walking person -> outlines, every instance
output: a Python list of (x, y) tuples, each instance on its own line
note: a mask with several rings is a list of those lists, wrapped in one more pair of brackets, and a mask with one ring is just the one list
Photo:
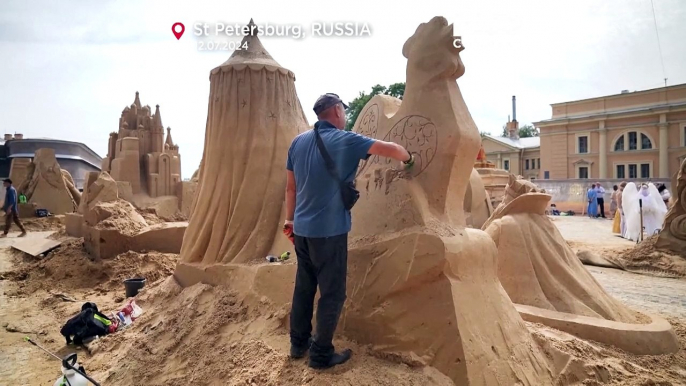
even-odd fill
[(588, 205), (587, 212), (588, 210), (588, 216), (591, 218), (597, 218), (598, 216), (597, 194), (597, 190), (595, 188), (595, 184), (592, 184), (590, 189), (589, 189), (587, 193)]
[(7, 237), (13, 221), (18, 226), (22, 233), (17, 237), (23, 237), (27, 234), (24, 227), (18, 217), (18, 196), (16, 190), (12, 185), (12, 181), (8, 178), (8, 179), (3, 180), (3, 186), (5, 187), (6, 191), (5, 199), (3, 207), (3, 211), (5, 214), (5, 224), (4, 233), (0, 237), (1, 238)]
[(606, 218), (605, 214), (604, 205), (604, 198), (605, 190), (599, 182), (598, 182), (594, 185), (596, 185), (597, 198), (597, 202), (599, 210), (598, 217)]
[[(286, 220), (284, 226), (284, 234), (293, 240), (297, 257), (297, 268), (290, 320), (291, 358), (303, 358), (309, 349), (309, 366), (318, 369), (328, 368), (346, 362), (353, 353), (348, 349), (336, 354), (332, 341), (346, 296), (347, 256), (348, 233), (351, 229), (351, 209), (357, 197), (353, 182), (360, 161), (374, 155), (391, 158), (402, 162), (401, 167), (408, 170), (414, 163), (414, 156), (398, 144), (371, 139), (356, 133), (345, 131), (347, 107), (336, 94), (329, 93), (319, 97), (314, 106), (318, 119), (313, 129), (300, 134), (293, 141), (288, 152), (286, 198)], [(318, 286), (320, 293), (316, 317), (316, 335), (311, 337), (312, 327), (313, 305)]]

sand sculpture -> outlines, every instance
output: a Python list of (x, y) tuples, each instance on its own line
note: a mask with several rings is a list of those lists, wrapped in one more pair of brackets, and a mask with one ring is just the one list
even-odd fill
[[(498, 247), (498, 276), (510, 299), (515, 303), (525, 319), (542, 323), (587, 338), (618, 346), (628, 351), (640, 354), (665, 354), (678, 349), (677, 338), (668, 323), (661, 318), (653, 317), (651, 323), (643, 324), (639, 321), (639, 315), (609, 295), (585, 268), (555, 226), (544, 213), (552, 197), (539, 189), (531, 182), (511, 176), (504, 200), (483, 227)], [(605, 330), (611, 327), (615, 329), (614, 333), (609, 333)]]
[(198, 174), (199, 178), (196, 197), (191, 208), (192, 212), (181, 253), (177, 276), (188, 265), (206, 266), (263, 259), (269, 254), (280, 254), (293, 248), (280, 229), (284, 220), (285, 162), (291, 141), (308, 124), (296, 93), (293, 73), (279, 65), (266, 51), (257, 36), (248, 35), (243, 39), (249, 49), (235, 51), (227, 61), (210, 72), (210, 98), (203, 156)]
[(149, 106), (142, 106), (137, 91), (134, 102), (123, 110), (119, 122), (119, 130), (110, 134), (108, 145), (108, 155), (103, 159), (102, 170), (109, 173), (117, 183), (119, 197), (132, 203), (139, 209), (154, 209), (158, 216), (165, 218), (173, 218), (178, 211), (187, 212), (194, 193), (195, 183), (191, 181), (181, 181), (181, 175), (179, 146), (174, 143), (171, 134), (171, 128), (167, 127), (165, 136), (159, 105), (156, 106), (156, 110), (153, 115)]
[(26, 176), (22, 183), (17, 186), (17, 191), (27, 196), (27, 206), (38, 209), (45, 209), (54, 214), (62, 214), (74, 212), (80, 201), (80, 193), (74, 186), (73, 179), (67, 170), (62, 170), (56, 159), (54, 149), (43, 148), (35, 151), (35, 156), (31, 162), (26, 167)]
[(673, 202), (665, 218), (664, 224), (659, 234), (655, 244), (657, 248), (670, 251), (678, 254), (686, 258), (686, 160), (683, 160), (675, 183), (671, 184), (674, 188), (673, 196)]
[(146, 193), (151, 197), (167, 196), (176, 195), (176, 185), (181, 179), (179, 147), (173, 143), (171, 135), (171, 128), (167, 127), (167, 134), (165, 139), (160, 110), (157, 104), (155, 114), (151, 115), (150, 106), (142, 106), (137, 91), (134, 102), (130, 107), (125, 107), (119, 121), (119, 130), (110, 134), (108, 145), (108, 155), (103, 159), (102, 170), (108, 172), (115, 181), (125, 181), (130, 183), (133, 194)]
[[(463, 48), (453, 46), (452, 28), (443, 17), (421, 24), (402, 50), (408, 61), (406, 90), (402, 104), (390, 97), (376, 95), (365, 108), (354, 130), (376, 138), (400, 142), (415, 154), (417, 160), (411, 176), (395, 170), (382, 159), (373, 157), (361, 165), (357, 178), (361, 196), (354, 210), (349, 258), (348, 301), (338, 331), (382, 351), (402, 356), (436, 367), (459, 384), (552, 384), (552, 375), (546, 358), (537, 346), (498, 280), (496, 269), (497, 252), (492, 240), (482, 230), (466, 228), (463, 203), (480, 137), (455, 81), (465, 71), (459, 55)], [(205, 147), (198, 190), (175, 277), (184, 287), (200, 281), (211, 284), (229, 284), (232, 288), (282, 300), (292, 293), (294, 265), (252, 265), (236, 264), (262, 258), (281, 240), (285, 240), (279, 229), (285, 179), (284, 164), (287, 148), (298, 127), (308, 127), (294, 91), (292, 73), (280, 68), (262, 47), (257, 38), (248, 36), (250, 50), (236, 52), (224, 65), (212, 71), (210, 102)], [(198, 198), (216, 191), (230, 192), (215, 200), (202, 201)], [(241, 106), (260, 103), (242, 115)], [(261, 92), (246, 93), (247, 88)], [(269, 140), (255, 141), (256, 136)]]
[(65, 216), (65, 226), (67, 234), (71, 236), (84, 238), (84, 245), (90, 256), (95, 259), (107, 259), (129, 250), (139, 252), (145, 250), (151, 250), (170, 253), (180, 253), (181, 243), (187, 224), (183, 222), (175, 222), (156, 224), (151, 225), (142, 217), (131, 203), (120, 198), (118, 194), (118, 185), (107, 172), (91, 172), (86, 175), (83, 193), (80, 204), (76, 213), (70, 213)]
[(480, 229), (492, 214), (493, 209), (489, 195), (485, 188), (480, 175), (476, 169), (472, 169), (463, 205), (465, 216), (466, 225), (470, 227)]

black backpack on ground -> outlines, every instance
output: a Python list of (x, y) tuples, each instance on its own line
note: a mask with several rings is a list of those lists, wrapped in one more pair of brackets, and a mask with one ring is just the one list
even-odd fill
[(83, 305), (80, 313), (68, 320), (66, 324), (61, 328), (60, 333), (65, 337), (67, 345), (73, 343), (77, 345), (82, 345), (86, 341), (97, 336), (105, 336), (108, 332), (108, 327), (102, 322), (94, 317), (97, 315), (108, 320), (111, 320), (99, 312), (97, 307), (93, 302), (88, 302)]

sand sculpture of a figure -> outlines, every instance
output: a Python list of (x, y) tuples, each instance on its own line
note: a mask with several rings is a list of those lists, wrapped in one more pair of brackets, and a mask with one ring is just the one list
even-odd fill
[(657, 187), (652, 183), (642, 184), (638, 188), (634, 182), (629, 182), (622, 193), (622, 201), (623, 211), (626, 218), (625, 222), (626, 224), (624, 237), (630, 240), (637, 241), (641, 239), (641, 233), (644, 232), (650, 237), (656, 233), (661, 229), (668, 210), (662, 199)]
[(66, 170), (62, 170), (56, 159), (54, 149), (43, 148), (35, 151), (35, 156), (30, 164), (27, 165), (26, 178), (17, 189), (20, 194), (24, 194), (27, 198), (27, 202), (34, 205), (37, 209), (45, 209), (54, 214), (60, 214), (71, 213), (78, 207), (80, 200), (80, 194), (74, 186), (73, 178)]
[(630, 323), (636, 323), (635, 313), (607, 294), (600, 285), (583, 266), (556, 227), (544, 213), (552, 196), (543, 193), (530, 182), (525, 180), (518, 180), (512, 175), (506, 191), (506, 198), (483, 228), (493, 239), (498, 249), (498, 274), (500, 281), (513, 302), (551, 310)]
[(497, 278), (497, 251), (490, 237), (482, 230), (466, 228), (463, 202), (479, 145), (479, 135), (455, 80), (464, 74), (465, 68), (459, 56), (464, 47), (453, 44), (452, 28), (443, 17), (435, 17), (430, 22), (421, 24), (403, 47), (403, 55), (408, 59), (406, 90), (402, 102), (386, 96), (376, 96), (368, 102), (355, 125), (354, 131), (376, 138), (399, 143), (415, 155), (416, 163), (410, 175), (394, 170), (391, 163), (374, 155), (360, 165), (356, 183), (362, 195), (354, 209), (349, 256), (348, 301), (338, 329), (362, 343), (370, 343), (377, 350), (415, 358), (440, 370), (460, 385), (537, 385), (553, 383), (545, 356), (541, 353)]
[(293, 73), (279, 65), (266, 51), (257, 36), (248, 35), (243, 40), (249, 49), (235, 51), (227, 61), (211, 71), (209, 105), (204, 152), (198, 175), (199, 181), (181, 253), (181, 262), (177, 268), (176, 278), (182, 277), (184, 264), (206, 266), (264, 259), (269, 253), (280, 254), (293, 248), (280, 229), (284, 217), (285, 165), (289, 146), (293, 138), (308, 125), (296, 93)]
[(657, 248), (669, 250), (679, 254), (683, 257), (686, 257), (686, 158), (682, 163), (678, 173), (676, 183), (672, 184), (674, 191), (674, 202), (666, 215), (662, 229), (655, 244)]
[(526, 320), (543, 323), (579, 336), (617, 346), (631, 352), (639, 354), (664, 354), (678, 351), (676, 336), (668, 322), (654, 315), (650, 323), (642, 324), (637, 313), (609, 295), (585, 268), (545, 212), (552, 197), (527, 180), (519, 179), (511, 175), (506, 191), (505, 198), (482, 228), (492, 237), (498, 249), (498, 277), (510, 297)]
[(463, 207), (466, 216), (465, 219), (467, 226), (474, 228), (480, 229), (492, 214), (493, 209), (490, 196), (486, 190), (480, 174), (476, 169), (472, 169), (466, 193), (464, 200)]

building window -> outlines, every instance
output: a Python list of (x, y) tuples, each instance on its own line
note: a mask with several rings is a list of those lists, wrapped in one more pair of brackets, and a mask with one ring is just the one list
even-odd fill
[(537, 159), (537, 169), (540, 169), (541, 167), (540, 163), (540, 159), (541, 158)]
[(637, 148), (637, 132), (629, 132), (628, 134), (629, 150), (636, 150)]
[(588, 167), (579, 167), (578, 169), (579, 175), (578, 179), (588, 179), (589, 177), (588, 171)]
[(623, 135), (619, 137), (615, 143), (614, 150), (615, 151), (624, 151), (624, 137)]
[(629, 164), (628, 166), (629, 174), (629, 178), (632, 179), (638, 178), (637, 171), (637, 165), (635, 164)]
[(641, 133), (641, 149), (652, 149), (652, 144), (650, 140), (645, 134)]
[(625, 175), (625, 165), (617, 165), (616, 168), (616, 178), (618, 179), (622, 179), (626, 178)]
[(544, 171), (544, 179), (549, 179), (550, 177), (549, 171)]
[(504, 160), (503, 163), (503, 168), (504, 170), (508, 170), (509, 172), (510, 168), (510, 164), (509, 160)]
[(525, 169), (528, 170), (529, 170), (529, 166), (530, 166), (529, 162), (530, 162), (528, 158), (526, 161), (525, 159)]
[(578, 142), (578, 153), (588, 153), (588, 136), (581, 136), (577, 138)]
[(650, 165), (648, 164), (641, 164), (641, 178), (650, 178)]
[(686, 125), (684, 125), (682, 129), (683, 133), (683, 146), (686, 146)]

